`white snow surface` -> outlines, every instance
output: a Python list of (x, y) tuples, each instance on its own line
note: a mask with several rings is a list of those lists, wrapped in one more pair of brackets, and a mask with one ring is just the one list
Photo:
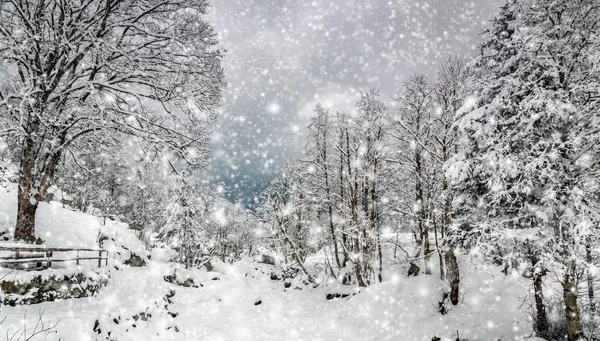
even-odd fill
[[(98, 218), (68, 209), (57, 203), (41, 204), (38, 219), (38, 232), (50, 246), (97, 247), (98, 232), (116, 237), (110, 253), (110, 281), (96, 297), (64, 300), (28, 306), (2, 307), (0, 314), (0, 335), (10, 335), (26, 326), (28, 333), (32, 331), (40, 313), (46, 325), (56, 324), (54, 332), (35, 336), (32, 340), (105, 340), (110, 330), (110, 340), (262, 340), (374, 340), (430, 340), (435, 335), (445, 340), (454, 340), (458, 329), (461, 337), (470, 340), (524, 340), (531, 334), (531, 324), (528, 320), (522, 294), (528, 291), (529, 282), (523, 278), (503, 275), (496, 268), (480, 266), (464, 261), (460, 263), (463, 291), (460, 304), (451, 308), (447, 315), (441, 315), (436, 308), (447, 285), (435, 274), (408, 278), (399, 267), (390, 266), (386, 273), (384, 282), (370, 287), (353, 296), (326, 301), (325, 295), (342, 285), (334, 281), (313, 288), (294, 279), (290, 288), (284, 289), (284, 281), (272, 281), (269, 275), (274, 266), (256, 263), (251, 257), (230, 265), (215, 261), (215, 272), (196, 269), (187, 270), (167, 261), (155, 251), (151, 260), (146, 258), (143, 243), (121, 223), (110, 222), (103, 226)], [(14, 194), (0, 189), (0, 228), (9, 227), (14, 220)], [(133, 268), (121, 264), (123, 247), (133, 250), (147, 259), (147, 267)], [(192, 278), (197, 287), (186, 287), (165, 281), (164, 276), (174, 274), (181, 280)], [(152, 315), (145, 321), (132, 317), (143, 312)], [(93, 330), (97, 320), (101, 334)], [(176, 292), (168, 302), (166, 297), (172, 291)]]

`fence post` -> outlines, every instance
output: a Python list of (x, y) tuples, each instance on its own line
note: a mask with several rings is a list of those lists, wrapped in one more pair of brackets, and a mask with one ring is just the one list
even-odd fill
[(19, 258), (19, 250), (16, 250), (15, 253), (15, 260), (18, 260)]
[(46, 251), (47, 263), (47, 267), (50, 268), (52, 263), (52, 261), (53, 251)]
[(101, 268), (102, 260), (102, 250), (100, 250), (99, 253), (98, 263), (98, 267)]
[(79, 265), (79, 250), (75, 251), (77, 252), (76, 257), (76, 265)]

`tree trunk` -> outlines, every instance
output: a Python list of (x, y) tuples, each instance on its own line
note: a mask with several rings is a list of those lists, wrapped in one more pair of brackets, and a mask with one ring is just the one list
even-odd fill
[(453, 305), (457, 305), (459, 297), (459, 288), (460, 280), (459, 269), (454, 250), (451, 246), (445, 254), (446, 270), (446, 275), (449, 282), (451, 286), (450, 300)]
[(563, 289), (563, 294), (565, 309), (565, 314), (568, 340), (571, 341), (580, 340), (581, 338), (579, 326), (579, 314), (577, 302), (577, 289), (575, 281), (575, 264), (572, 263), (569, 270), (568, 268), (564, 276)]
[(424, 226), (424, 229), (422, 234), (422, 238), (424, 242), (424, 246), (423, 251), (425, 267), (425, 274), (430, 275), (431, 275), (431, 261), (430, 256), (431, 254), (429, 237), (428, 232), (428, 226)]
[(431, 274), (430, 259), (430, 244), (428, 234), (428, 228), (429, 228), (425, 222), (426, 213), (425, 212), (425, 205), (423, 192), (421, 156), (417, 148), (414, 155), (415, 159), (415, 201), (419, 206), (417, 214), (417, 222), (420, 235), (424, 247), (423, 252), (425, 267), (425, 273), (429, 275)]
[(374, 157), (373, 178), (371, 190), (371, 208), (370, 217), (373, 233), (375, 233), (376, 239), (376, 243), (378, 263), (378, 273), (377, 277), (379, 282), (383, 282), (383, 268), (382, 251), (380, 231), (380, 220), (378, 204), (378, 192), (377, 183), (376, 179), (378, 178), (378, 161), (377, 157)]
[(32, 243), (35, 241), (35, 217), (38, 205), (30, 202), (29, 190), (23, 190), (19, 186), (18, 197), (18, 206), (16, 226), (14, 234), (14, 239), (17, 241), (22, 241)]
[(347, 238), (345, 231), (342, 235), (342, 239), (343, 253), (342, 268), (346, 267), (347, 263), (350, 259), (348, 251), (349, 247), (349, 243), (347, 239)]
[[(355, 169), (353, 183), (350, 184), (350, 197), (352, 219), (354, 231), (353, 232), (353, 259), (355, 274), (359, 287), (367, 287), (362, 276), (362, 258), (359, 238), (360, 234), (360, 229), (358, 223), (358, 186), (359, 188), (357, 172)], [(347, 164), (348, 172), (348, 177), (349, 181), (352, 181), (352, 176), (351, 159), (349, 143), (349, 135), (347, 130), (346, 133)]]
[(439, 259), (440, 279), (443, 280), (445, 279), (444, 265), (442, 252), (439, 246), (437, 225), (435, 217), (433, 217), (434, 233), (435, 241), (435, 245), (438, 255)]
[[(449, 189), (449, 184), (445, 174), (444, 173), (442, 184), (442, 190), (444, 194), (444, 207), (442, 224), (441, 229), (441, 238), (444, 238), (449, 227), (451, 222), (451, 214), (452, 200)], [(447, 145), (446, 138), (445, 134), (443, 138), (442, 149), (442, 157), (445, 163), (448, 159)]]
[(397, 252), (399, 236), (399, 232), (397, 230), (396, 234), (394, 248), (393, 258), (396, 259), (397, 257)]
[[(344, 155), (343, 150), (344, 140), (343, 142), (344, 136), (344, 131), (342, 128), (340, 131), (340, 142), (339, 146), (340, 156), (340, 168), (339, 173), (340, 177), (339, 182), (340, 180), (340, 202), (344, 202), (345, 197), (344, 192)], [(348, 243), (346, 235), (346, 230), (342, 228), (342, 240), (343, 256), (342, 267), (346, 267), (349, 257), (348, 249), (349, 249)]]
[(37, 208), (37, 203), (33, 197), (31, 189), (32, 185), (32, 172), (35, 162), (35, 142), (31, 136), (26, 137), (23, 143), (23, 150), (20, 163), (18, 189), (18, 204), (14, 239), (18, 241), (33, 242), (35, 239), (35, 216)]
[(547, 317), (543, 300), (543, 284), (542, 280), (543, 274), (541, 271), (534, 270), (534, 274), (533, 278), (535, 302), (536, 313), (535, 328), (537, 337), (546, 338), (548, 335), (548, 326)]
[(328, 140), (327, 135), (329, 131), (329, 127), (327, 121), (317, 125), (317, 133), (316, 146), (318, 150), (318, 162), (322, 163), (323, 167), (325, 184), (326, 196), (328, 207), (329, 225), (332, 241), (334, 248), (334, 258), (339, 271), (341, 268), (341, 263), (339, 257), (339, 253), (336, 235), (333, 220), (333, 211), (330, 185), (329, 180), (329, 171), (327, 155), (327, 146)]
[[(46, 194), (47, 189), (49, 188), (56, 168), (60, 160), (61, 152), (59, 151), (47, 155), (45, 168), (41, 169), (39, 185), (34, 180), (36, 175), (32, 173), (36, 162), (35, 141), (29, 136), (24, 140), (19, 173), (17, 218), (14, 235), (15, 240), (31, 243), (35, 242), (35, 218), (37, 209), (40, 201)], [(62, 136), (60, 142), (62, 144), (66, 136)]]
[(326, 194), (328, 202), (329, 225), (332, 241), (334, 248), (334, 258), (338, 269), (341, 269), (341, 263), (339, 257), (339, 253), (336, 235), (335, 233), (335, 229), (333, 221), (333, 210), (329, 185), (328, 175), (328, 171), (326, 163), (326, 158), (325, 161), (325, 174)]
[(594, 291), (594, 276), (591, 269), (593, 263), (592, 252), (592, 244), (589, 236), (586, 240), (586, 261), (588, 265), (587, 270), (587, 287), (588, 291), (589, 305), (590, 313), (591, 317), (595, 317), (596, 315), (595, 292)]
[(342, 268), (341, 263), (339, 257), (339, 252), (336, 235), (335, 234), (335, 230), (333, 222), (333, 214), (331, 204), (329, 204), (329, 221), (330, 229), (332, 240), (334, 247), (334, 257), (338, 270)]
[(282, 223), (283, 222), (278, 222), (279, 227), (284, 239), (290, 247), (292, 251), (292, 259), (295, 260), (301, 269), (308, 278), (308, 279), (315, 287), (319, 285), (319, 283), (307, 270), (304, 264), (304, 261), (300, 252), (297, 247), (288, 234), (285, 228)]
[(359, 287), (366, 287), (365, 283), (362, 276), (362, 263), (361, 265), (362, 259), (360, 250), (359, 235), (358, 227), (357, 225), (354, 233), (353, 240), (353, 250), (354, 256), (353, 258), (355, 270), (355, 274)]
[(383, 267), (382, 254), (381, 237), (379, 231), (379, 230), (376, 231), (377, 235), (377, 242), (378, 262), (378, 281), (381, 283), (383, 280)]

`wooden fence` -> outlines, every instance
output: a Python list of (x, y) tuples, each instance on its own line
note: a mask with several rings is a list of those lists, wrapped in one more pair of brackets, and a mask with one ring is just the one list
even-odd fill
[[(33, 245), (31, 246), (0, 246), (0, 267), (21, 267), (25, 269), (51, 268), (53, 262), (64, 262), (75, 261), (78, 266), (80, 261), (91, 260), (97, 260), (98, 267), (102, 267), (102, 263), (108, 265), (108, 251), (101, 249), (79, 248), (63, 248), (57, 247), (53, 248), (43, 247), (37, 247)], [(66, 258), (64, 257), (57, 258), (54, 254), (61, 254), (65, 254)]]

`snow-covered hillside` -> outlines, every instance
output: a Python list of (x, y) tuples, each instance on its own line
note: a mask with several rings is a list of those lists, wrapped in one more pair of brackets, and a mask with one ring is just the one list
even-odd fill
[[(97, 217), (76, 212), (56, 202), (40, 206), (38, 220), (39, 232), (52, 247), (64, 245), (94, 247), (101, 232), (117, 240), (110, 253), (109, 282), (95, 297), (61, 300), (28, 306), (2, 307), (2, 334), (20, 333), (26, 326), (28, 334), (32, 332), (41, 312), (45, 326), (54, 326), (50, 333), (37, 334), (32, 340), (327, 340), (430, 340), (434, 335), (452, 341), (458, 329), (460, 336), (472, 340), (519, 340), (531, 334), (531, 325), (521, 304), (527, 282), (517, 277), (505, 277), (495, 269), (461, 264), (464, 278), (464, 293), (460, 304), (443, 316), (437, 311), (446, 285), (435, 274), (408, 278), (404, 273), (386, 273), (386, 281), (372, 286), (353, 296), (326, 300), (327, 293), (339, 292), (341, 284), (331, 281), (316, 288), (302, 283), (300, 279), (292, 280), (288, 289), (283, 281), (270, 279), (275, 266), (258, 263), (247, 256), (239, 262), (227, 264), (216, 261), (214, 271), (182, 269), (179, 265), (167, 262), (159, 250), (154, 250), (145, 267), (134, 268), (122, 264), (124, 247), (144, 256), (143, 245), (124, 224), (110, 221), (104, 227)], [(0, 191), (2, 226), (9, 227), (14, 220), (14, 192)], [(41, 271), (74, 271), (94, 268), (90, 263), (80, 268), (73, 265), (69, 269)], [(10, 276), (31, 276), (33, 272), (22, 273)]]

